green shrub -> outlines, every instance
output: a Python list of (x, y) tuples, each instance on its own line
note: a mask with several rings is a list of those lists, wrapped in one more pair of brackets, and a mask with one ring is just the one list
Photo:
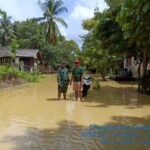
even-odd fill
[(0, 81), (6, 80), (10, 80), (16, 78), (20, 78), (26, 81), (31, 82), (37, 82), (44, 78), (40, 73), (35, 72), (31, 73), (27, 73), (23, 71), (20, 71), (14, 67), (8, 66), (0, 66)]
[(96, 90), (100, 89), (101, 88), (100, 83), (98, 79), (94, 79), (93, 84), (93, 89)]

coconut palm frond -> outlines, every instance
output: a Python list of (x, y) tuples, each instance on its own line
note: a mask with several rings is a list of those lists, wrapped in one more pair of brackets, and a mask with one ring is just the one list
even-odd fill
[(57, 30), (57, 34), (60, 38), (62, 36), (60, 31), (56, 23), (55, 25)]
[(0, 9), (0, 16), (3, 16), (7, 13), (5, 12)]
[(64, 5), (62, 0), (59, 0), (55, 2), (54, 7), (54, 11), (55, 11), (60, 8)]
[(55, 14), (56, 15), (58, 15), (65, 12), (68, 12), (68, 9), (66, 7), (62, 7), (58, 9), (56, 9)]
[[(43, 9), (43, 15), (42, 22), (40, 22), (46, 25), (47, 25), (46, 34), (46, 39), (50, 44), (54, 45), (58, 42), (57, 41), (58, 36), (61, 36), (61, 34), (57, 25), (56, 22), (60, 23), (62, 25), (67, 28), (67, 23), (61, 18), (56, 16), (59, 14), (63, 12), (67, 12), (68, 11), (67, 8), (63, 7), (63, 1), (61, 0), (47, 0), (43, 3), (42, 4), (40, 0), (39, 3), (39, 5), (41, 5)], [(40, 18), (39, 21), (41, 21)]]
[(44, 13), (44, 17), (47, 18), (51, 18), (53, 15), (49, 8), (47, 6)]
[(33, 19), (38, 22), (38, 21), (42, 21), (45, 20), (45, 17), (40, 17)]
[(55, 3), (55, 0), (50, 0), (46, 3), (48, 4), (46, 5), (49, 9), (52, 14), (53, 14), (54, 7)]
[(46, 6), (45, 4), (40, 1), (42, 0), (38, 0), (38, 4), (40, 7), (42, 11), (44, 11)]
[(60, 24), (67, 28), (68, 26), (66, 22), (65, 23), (64, 19), (58, 17), (54, 17), (54, 21), (55, 20), (60, 23), (62, 23)]
[(3, 46), (5, 46), (9, 43), (7, 42), (12, 38), (10, 37), (15, 37), (15, 29), (14, 31), (13, 27), (11, 23), (11, 18), (13, 17), (7, 16), (7, 13), (3, 12), (5, 13), (2, 13), (0, 20), (0, 31), (2, 35), (1, 38), (1, 42)]

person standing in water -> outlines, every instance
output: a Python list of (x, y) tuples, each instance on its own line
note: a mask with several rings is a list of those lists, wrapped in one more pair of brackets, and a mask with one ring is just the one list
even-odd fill
[(76, 102), (78, 100), (80, 100), (82, 101), (82, 92), (83, 88), (82, 81), (83, 73), (83, 69), (80, 65), (80, 61), (79, 60), (75, 60), (74, 65), (75, 63), (75, 65), (72, 71), (72, 76), (70, 81), (70, 85), (71, 85), (73, 80), (73, 89), (75, 93)]
[(66, 67), (66, 62), (62, 62), (60, 67), (58, 68), (57, 75), (58, 90), (58, 99), (59, 101), (61, 97), (61, 93), (63, 93), (64, 100), (66, 100), (66, 95), (68, 87), (69, 81), (68, 69)]

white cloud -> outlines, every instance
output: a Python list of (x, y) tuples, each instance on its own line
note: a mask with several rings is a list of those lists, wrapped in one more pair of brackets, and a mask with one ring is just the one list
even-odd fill
[[(63, 35), (67, 37), (68, 40), (72, 39), (74, 40), (81, 46), (82, 41), (81, 40), (79, 36), (79, 35), (83, 35), (87, 33), (87, 31), (83, 30), (82, 27), (82, 21), (88, 18), (89, 18), (93, 17), (95, 8), (98, 7), (100, 11), (102, 11), (107, 7), (104, 1), (105, 0), (71, 0), (64, 0), (64, 3), (67, 8), (68, 6), (69, 13), (62, 16), (64, 19), (68, 24), (68, 29), (65, 28), (59, 25), (61, 31)], [(0, 0), (0, 9), (1, 9), (5, 11), (16, 20), (24, 20), (27, 18), (38, 17), (42, 15), (42, 13), (39, 6), (38, 5), (37, 0)]]
[(92, 18), (94, 15), (94, 10), (97, 6), (101, 12), (102, 11), (107, 7), (105, 2), (103, 1), (105, 0), (76, 0), (76, 3), (72, 11), (73, 12), (70, 12), (69, 16), (64, 19), (67, 20), (69, 28), (68, 29), (64, 29), (63, 27), (63, 32), (66, 31), (65, 34), (66, 32), (67, 39), (72, 39), (76, 41), (80, 46), (81, 47), (82, 42), (82, 38), (81, 40), (80, 35), (83, 35), (87, 33), (87, 31), (83, 30), (82, 25), (83, 20), (90, 18)]
[(3, 1), (5, 0), (0, 0), (0, 9), (1, 9), (7, 12), (8, 15), (13, 17), (14, 20), (24, 20), (28, 18), (37, 17), (42, 15), (40, 14), (42, 14), (38, 5), (37, 0), (7, 0)]
[(81, 19), (79, 18), (84, 19), (93, 17), (93, 10), (78, 4), (74, 9), (72, 13), (71, 12), (70, 17), (73, 17), (75, 19)]
[(106, 2), (105, 4), (104, 0), (77, 0), (77, 3), (79, 3), (84, 6), (88, 8), (96, 9), (95, 8), (97, 7), (101, 10), (99, 11), (103, 11), (105, 7), (106, 9)]

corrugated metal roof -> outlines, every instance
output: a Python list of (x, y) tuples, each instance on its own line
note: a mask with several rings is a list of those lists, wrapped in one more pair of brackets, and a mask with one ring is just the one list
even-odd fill
[[(18, 49), (16, 55), (18, 57), (31, 57), (37, 59), (37, 55), (39, 51), (40, 50), (32, 49)], [(0, 57), (10, 57), (11, 55), (11, 53), (9, 49), (5, 48), (2, 49), (1, 47), (0, 52)]]
[(0, 57), (10, 57), (11, 55), (10, 51), (8, 50), (0, 50)]

